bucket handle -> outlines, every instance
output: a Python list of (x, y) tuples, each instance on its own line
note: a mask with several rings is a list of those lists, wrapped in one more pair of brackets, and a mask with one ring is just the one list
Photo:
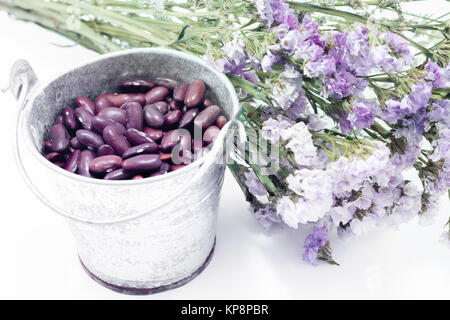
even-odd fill
[(25, 169), (18, 147), (19, 143), (18, 130), (21, 114), (31, 93), (38, 84), (38, 79), (29, 63), (25, 60), (18, 60), (13, 66), (10, 73), (9, 88), (19, 105), (19, 112), (15, 128), (14, 155), (15, 161), (25, 182), (30, 189), (39, 200), (53, 211), (66, 218), (79, 222), (90, 224), (110, 224), (129, 221), (145, 215), (175, 200), (181, 194), (187, 190), (201, 178), (215, 162), (217, 155), (223, 151), (223, 145), (226, 141), (226, 133), (231, 129), (237, 129), (239, 139), (241, 143), (246, 140), (246, 132), (242, 123), (236, 119), (237, 115), (228, 121), (222, 129), (214, 144), (212, 149), (204, 156), (205, 160), (193, 179), (171, 194), (169, 198), (159, 201), (149, 209), (145, 209), (132, 215), (127, 216), (123, 218), (112, 220), (93, 220), (80, 218), (56, 206), (48, 199), (39, 190), (34, 184)]

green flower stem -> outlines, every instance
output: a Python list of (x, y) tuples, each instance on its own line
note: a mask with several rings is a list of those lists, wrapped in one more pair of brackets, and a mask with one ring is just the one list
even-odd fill
[(38, 24), (47, 29), (52, 30), (76, 42), (79, 42), (88, 48), (101, 53), (113, 52), (121, 50), (122, 48), (96, 32), (84, 22), (80, 21), (80, 28), (76, 29), (72, 29), (68, 28), (67, 23), (68, 15), (64, 14), (64, 12), (58, 13), (52, 11), (46, 10), (35, 11), (31, 9), (8, 6), (4, 1), (0, 1), (0, 9), (6, 10), (14, 14), (18, 18), (22, 20), (31, 21)]

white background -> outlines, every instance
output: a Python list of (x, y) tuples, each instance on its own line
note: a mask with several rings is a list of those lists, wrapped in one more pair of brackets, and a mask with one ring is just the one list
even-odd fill
[[(450, 212), (448, 199), (442, 198), (439, 217), (433, 226), (421, 227), (416, 219), (396, 230), (381, 228), (349, 241), (343, 241), (333, 236), (332, 243), (335, 259), (340, 263), (340, 267), (324, 264), (314, 267), (301, 260), (303, 241), (307, 231), (277, 230), (269, 234), (265, 232), (251, 215), (240, 189), (227, 170), (219, 214), (216, 252), (210, 264), (200, 276), (181, 288), (151, 296), (131, 297), (110, 291), (91, 280), (80, 267), (74, 242), (64, 219), (50, 211), (34, 197), (22, 181), (13, 159), (12, 147), (14, 126), (17, 113), (16, 104), (9, 92), (5, 94), (0, 93), (1, 124), (0, 129), (0, 201), (1, 205), (0, 236), (0, 298), (29, 298), (144, 299), (254, 299), (373, 298), (377, 299), (404, 298), (450, 298), (450, 251), (437, 241)], [(98, 55), (79, 46), (61, 48), (56, 45), (68, 45), (70, 41), (33, 24), (16, 21), (0, 11), (0, 38), (2, 42), (0, 53), (0, 87), (6, 88), (9, 70), (15, 59), (24, 58), (29, 61), (40, 79), (45, 79), (92, 58)], [(438, 12), (443, 13), (442, 8), (435, 8)], [(434, 1), (427, 1), (431, 8)]]

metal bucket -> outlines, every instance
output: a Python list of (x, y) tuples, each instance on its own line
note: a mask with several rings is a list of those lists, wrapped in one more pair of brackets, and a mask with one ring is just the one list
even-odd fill
[[(90, 276), (102, 284), (116, 291), (133, 294), (148, 294), (162, 291), (183, 285), (202, 271), (211, 258), (215, 244), (215, 227), (218, 204), (225, 166), (223, 161), (225, 136), (233, 125), (239, 112), (239, 103), (233, 87), (226, 77), (209, 66), (202, 60), (193, 56), (168, 49), (149, 48), (123, 51), (101, 56), (95, 60), (68, 71), (45, 83), (38, 84), (37, 78), (27, 62), (21, 59), (13, 67), (10, 78), (10, 88), (19, 102), (20, 109), (16, 129), (16, 160), (26, 181), (38, 198), (54, 211), (66, 217), (76, 241), (79, 256), (83, 266)], [(152, 79), (159, 76), (188, 82), (198, 79), (203, 80), (208, 88), (207, 97), (219, 105), (230, 120), (222, 130), (211, 152), (189, 165), (176, 171), (150, 179), (121, 181), (109, 181), (93, 179), (70, 173), (48, 162), (41, 153), (50, 128), (57, 116), (65, 106), (72, 105), (75, 97), (84, 96), (92, 98), (102, 93), (114, 92), (121, 80), (137, 78)]]

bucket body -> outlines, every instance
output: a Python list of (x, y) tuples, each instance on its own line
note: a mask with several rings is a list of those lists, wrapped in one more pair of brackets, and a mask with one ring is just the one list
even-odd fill
[(26, 179), (40, 199), (52, 209), (68, 218), (69, 224), (76, 241), (79, 256), (84, 267), (93, 278), (112, 289), (127, 293), (152, 293), (181, 285), (199, 273), (211, 257), (215, 242), (215, 227), (218, 205), (225, 167), (222, 160), (224, 151), (221, 145), (229, 126), (222, 130), (213, 151), (189, 165), (176, 171), (150, 179), (123, 181), (107, 181), (88, 178), (70, 173), (48, 162), (41, 154), (49, 130), (57, 116), (66, 105), (73, 105), (76, 96), (84, 96), (92, 99), (103, 93), (118, 91), (119, 82), (128, 79), (166, 77), (180, 81), (189, 82), (199, 79), (204, 81), (208, 88), (207, 97), (221, 107), (227, 118), (234, 120), (239, 111), (238, 101), (232, 86), (226, 78), (196, 57), (171, 50), (155, 48), (129, 50), (102, 56), (95, 60), (65, 73), (46, 83), (28, 88), (18, 120), (17, 133), (17, 155)]

